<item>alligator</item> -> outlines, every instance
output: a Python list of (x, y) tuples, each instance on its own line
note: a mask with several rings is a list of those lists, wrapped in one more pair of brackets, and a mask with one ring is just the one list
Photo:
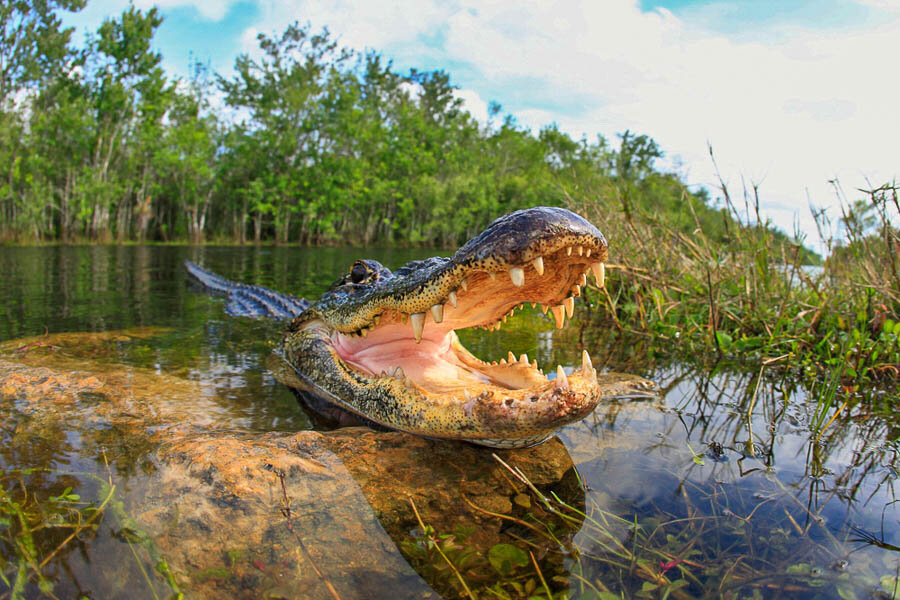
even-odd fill
[(492, 362), (481, 361), (462, 346), (455, 331), (472, 326), (494, 331), (525, 303), (539, 306), (562, 329), (592, 272), (598, 286), (603, 287), (609, 246), (599, 230), (583, 218), (560, 207), (535, 207), (501, 216), (449, 258), (439, 257), (410, 262), (393, 272), (373, 259), (357, 260), (315, 303), (260, 287), (230, 282), (186, 260), (189, 273), (211, 291), (227, 296), (226, 312), (233, 315), (290, 319), (281, 340), (280, 353), (293, 375), (278, 378), (291, 387), (382, 426), (427, 437), (461, 440), (489, 447), (516, 448), (540, 444), (565, 425), (588, 416), (599, 402), (615, 397), (654, 397), (654, 383), (633, 375), (597, 372), (587, 351), (583, 350), (580, 368), (567, 372), (561, 365), (548, 377), (524, 354)]

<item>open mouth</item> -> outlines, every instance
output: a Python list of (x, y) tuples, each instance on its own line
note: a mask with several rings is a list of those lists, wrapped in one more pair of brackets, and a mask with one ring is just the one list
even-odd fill
[[(598, 234), (578, 232), (552, 235), (516, 247), (514, 251), (497, 253), (451, 264), (419, 287), (404, 294), (393, 294), (375, 298), (356, 310), (357, 319), (345, 326), (349, 331), (332, 328), (330, 338), (335, 353), (345, 365), (367, 380), (395, 380), (424, 395), (450, 402), (488, 397), (497, 398), (511, 406), (518, 401), (536, 401), (554, 391), (587, 391), (597, 383), (597, 375), (587, 352), (583, 350), (581, 367), (568, 374), (559, 366), (551, 380), (524, 354), (489, 363), (479, 359), (461, 345), (454, 331), (473, 326), (495, 331), (516, 311), (528, 304), (539, 306), (544, 313), (551, 313), (558, 327), (562, 328), (573, 313), (575, 302), (591, 274), (601, 287), (604, 283), (604, 262), (607, 256), (606, 241)], [(320, 326), (321, 322), (309, 322), (309, 326)]]

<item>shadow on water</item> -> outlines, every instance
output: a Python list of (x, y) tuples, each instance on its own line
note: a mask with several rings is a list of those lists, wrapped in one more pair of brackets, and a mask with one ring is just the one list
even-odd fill
[[(0, 343), (0, 377), (0, 600), (9, 597), (311, 597), (316, 598), (435, 597), (524, 598), (900, 598), (900, 504), (898, 497), (898, 411), (892, 399), (872, 389), (817, 431), (816, 397), (777, 371), (653, 363), (653, 349), (642, 342), (576, 326), (557, 331), (539, 311), (522, 311), (496, 334), (462, 331), (463, 342), (484, 359), (528, 352), (545, 369), (579, 363), (582, 346), (606, 369), (636, 372), (656, 380), (664, 391), (659, 401), (610, 403), (537, 449), (500, 452), (353, 427), (320, 434), (266, 367), (281, 326), (225, 317), (220, 300), (191, 292), (180, 269), (183, 258), (199, 259), (228, 277), (314, 297), (360, 254), (339, 249), (33, 248), (0, 250), (0, 268), (13, 284), (0, 290)], [(392, 267), (430, 252), (368, 252)]]

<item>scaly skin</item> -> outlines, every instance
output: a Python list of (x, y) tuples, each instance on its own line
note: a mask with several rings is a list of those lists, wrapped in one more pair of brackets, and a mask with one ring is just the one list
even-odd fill
[[(596, 373), (585, 351), (581, 368), (567, 375), (559, 366), (556, 379), (549, 380), (525, 356), (488, 364), (471, 355), (459, 342), (454, 329), (474, 326), (495, 329), (524, 302), (540, 303), (546, 312), (549, 307), (561, 328), (591, 270), (603, 286), (603, 264), (607, 257), (607, 241), (593, 225), (565, 209), (541, 207), (504, 215), (450, 257), (411, 262), (393, 273), (375, 261), (360, 260), (311, 306), (291, 296), (280, 302), (278, 293), (223, 281), (191, 264), (188, 269), (206, 285), (230, 296), (231, 311), (247, 314), (246, 306), (266, 305), (259, 315), (303, 311), (288, 325), (282, 341), (282, 356), (297, 375), (284, 382), (384, 426), (429, 437), (463, 440), (492, 447), (525, 447), (546, 440), (561, 426), (586, 417), (602, 400), (617, 397), (651, 396), (652, 382), (630, 375)], [(251, 291), (256, 297), (242, 300)]]

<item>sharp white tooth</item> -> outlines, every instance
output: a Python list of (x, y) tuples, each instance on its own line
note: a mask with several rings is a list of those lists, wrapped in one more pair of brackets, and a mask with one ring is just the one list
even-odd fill
[(364, 328), (360, 330), (360, 334), (363, 338), (367, 337), (368, 333), (368, 329)]
[(582, 359), (582, 374), (587, 377), (589, 373), (593, 372), (593, 367), (592, 362), (588, 353), (586, 350), (583, 350)]
[(533, 369), (538, 370), (538, 364), (536, 359), (534, 359), (531, 365)]
[(595, 277), (598, 287), (604, 287), (605, 283), (605, 264), (602, 262), (596, 262), (591, 264), (591, 268)]
[(532, 308), (534, 309), (536, 307), (536, 303), (534, 302), (532, 302), (530, 303)]
[(572, 252), (572, 247), (567, 247), (566, 252), (567, 250), (567, 256), (571, 256)]
[(524, 353), (520, 355), (519, 361), (521, 364), (528, 365), (529, 363), (528, 357), (526, 353)]
[(466, 279), (462, 279), (460, 283), (460, 287), (465, 291), (467, 291), (467, 281)]
[(506, 323), (508, 316), (509, 315), (505, 315), (501, 318), (501, 322)]
[(506, 359), (500, 359), (499, 364), (502, 365), (506, 365), (507, 363)]
[(568, 318), (572, 317), (574, 310), (574, 297), (569, 296), (563, 300), (563, 306), (565, 307), (565, 311)]
[(591, 249), (589, 248), (587, 248), (585, 252), (585, 256), (588, 257), (590, 257), (591, 253)]
[(587, 278), (585, 272), (580, 275), (579, 281), (579, 285), (583, 287), (587, 284)]
[(538, 275), (543, 275), (544, 271), (543, 257), (539, 256), (533, 260), (532, 263)]
[(513, 284), (518, 287), (521, 287), (525, 282), (525, 277), (524, 270), (520, 267), (514, 267), (509, 269), (509, 273)]
[(492, 280), (492, 281), (496, 279), (496, 273), (492, 272), (489, 272), (490, 279)]
[(458, 300), (455, 291), (450, 291), (448, 297), (449, 301), (452, 306), (452, 307), (456, 308)]
[(582, 256), (584, 250), (582, 246), (577, 246), (577, 254), (580, 256)]
[(556, 322), (557, 328), (563, 328), (565, 321), (565, 308), (561, 305), (551, 307), (551, 310), (555, 318)]
[(508, 361), (509, 363), (513, 363), (516, 362), (516, 359), (514, 355), (510, 350), (508, 353)]
[(441, 323), (443, 319), (443, 305), (439, 304), (434, 304), (431, 308), (432, 315), (435, 323)]
[(543, 314), (546, 314), (548, 311), (550, 307), (548, 305), (542, 304), (541, 305), (541, 310)]
[(416, 342), (417, 343), (421, 342), (422, 337), (424, 329), (425, 313), (415, 313), (410, 315), (410, 322), (412, 326), (413, 331)]
[(562, 366), (558, 364), (557, 370), (557, 374), (556, 381), (557, 387), (568, 388), (569, 384), (566, 374)]
[(577, 283), (573, 288), (572, 293), (574, 298), (575, 297), (579, 297), (581, 294), (581, 288)]
[(396, 377), (400, 379), (406, 379), (406, 377), (402, 367), (398, 366), (395, 371), (395, 377)]

